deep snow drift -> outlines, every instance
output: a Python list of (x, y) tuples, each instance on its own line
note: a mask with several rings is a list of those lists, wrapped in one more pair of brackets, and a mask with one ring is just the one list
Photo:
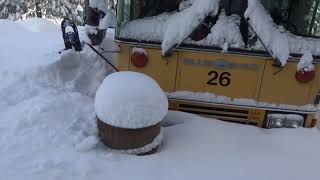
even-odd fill
[[(141, 157), (121, 154), (107, 149), (98, 141), (95, 120), (93, 101), (95, 91), (107, 74), (111, 72), (100, 59), (87, 48), (81, 53), (66, 52), (61, 55), (57, 52), (64, 47), (60, 31), (48, 32), (31, 32), (17, 23), (0, 20), (0, 27), (6, 24), (5, 28), (0, 28), (1, 34), (0, 73), (1, 77), (0, 90), (0, 178), (7, 180), (30, 180), (111, 179), (137, 179), (144, 180), (157, 179), (192, 180), (197, 179), (252, 180), (256, 179), (263, 180), (275, 179), (284, 180), (319, 179), (317, 172), (320, 162), (319, 152), (320, 148), (320, 133), (318, 129), (285, 129), (267, 130), (254, 127), (223, 122), (178, 112), (169, 112), (165, 119), (163, 126), (163, 143), (159, 153), (154, 155)], [(109, 40), (103, 43), (108, 46)]]

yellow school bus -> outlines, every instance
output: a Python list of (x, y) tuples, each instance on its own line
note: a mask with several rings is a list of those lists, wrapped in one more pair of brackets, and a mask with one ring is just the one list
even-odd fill
[[(318, 75), (320, 71), (320, 54), (313, 53), (313, 59), (314, 70), (310, 78), (302, 80), (297, 74), (297, 67), (300, 59), (303, 54), (290, 51), (290, 57), (286, 65), (282, 67), (278, 65), (268, 50), (259, 39), (244, 17), (244, 13), (248, 5), (246, 0), (241, 1), (221, 0), (218, 14), (205, 19), (199, 25), (185, 41), (171, 49), (169, 53), (163, 53), (161, 48), (162, 36), (167, 18), (185, 8), (181, 4), (189, 4), (181, 0), (118, 0), (117, 7), (117, 18), (116, 41), (120, 50), (116, 58), (116, 66), (121, 71), (134, 71), (144, 73), (155, 79), (167, 94), (170, 104), (170, 109), (233, 122), (255, 125), (259, 127), (270, 128), (279, 128), (314, 127), (317, 120), (317, 95), (319, 90), (320, 80)], [(277, 24), (290, 36), (315, 43), (306, 47), (311, 48), (317, 44), (317, 37), (320, 33), (319, 22), (319, 0), (277, 0), (261, 0), (262, 5)], [(228, 37), (228, 30), (236, 29), (230, 33), (238, 34), (238, 38)], [(218, 40), (225, 33), (222, 45)], [(241, 42), (236, 42), (241, 37)]]

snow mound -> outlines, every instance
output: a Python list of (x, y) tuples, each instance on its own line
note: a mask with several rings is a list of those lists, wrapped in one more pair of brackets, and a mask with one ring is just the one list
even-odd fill
[(107, 74), (107, 72), (111, 72), (113, 71), (106, 66), (104, 61), (99, 60), (98, 58), (94, 58), (95, 54), (86, 46), (81, 53), (70, 50), (66, 51), (61, 54), (60, 60), (51, 64), (50, 65), (38, 68), (34, 75), (34, 77), (37, 81), (51, 86), (69, 91), (74, 91), (90, 97), (94, 97), (96, 91)]
[(120, 72), (109, 75), (103, 82), (96, 94), (95, 101), (95, 105), (94, 103), (96, 113), (99, 119), (110, 125), (121, 128), (137, 129), (152, 126), (163, 120), (168, 111), (168, 101), (166, 96), (157, 83), (152, 79), (146, 75), (134, 72)]
[(10, 20), (0, 19), (0, 33), (3, 34), (11, 34), (9, 33), (13, 34), (14, 33), (24, 32), (27, 30), (24, 27), (19, 24), (15, 22)]
[(25, 20), (19, 21), (18, 22), (18, 23), (28, 30), (32, 32), (51, 32), (60, 31), (60, 26), (57, 24), (49, 20), (40, 18), (30, 18)]
[(285, 66), (286, 63), (290, 56), (288, 39), (286, 35), (280, 32), (280, 31), (276, 25), (271, 17), (260, 2), (261, 1), (255, 0), (248, 0), (248, 7), (245, 13), (245, 17), (250, 19), (249, 20), (250, 24), (266, 47), (266, 48), (272, 52), (270, 52), (274, 59), (278, 59), (280, 61), (281, 65), (281, 66)]

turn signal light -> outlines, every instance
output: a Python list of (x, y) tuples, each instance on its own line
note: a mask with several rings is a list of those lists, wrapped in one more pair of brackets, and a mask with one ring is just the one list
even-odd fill
[(307, 83), (311, 81), (315, 78), (315, 71), (306, 71), (300, 70), (298, 71), (297, 71), (295, 76), (297, 80), (298, 81), (302, 83)]
[(148, 57), (146, 52), (142, 49), (140, 50), (134, 50), (134, 51), (131, 56), (131, 61), (133, 65), (139, 68), (145, 67), (147, 65), (148, 61)]

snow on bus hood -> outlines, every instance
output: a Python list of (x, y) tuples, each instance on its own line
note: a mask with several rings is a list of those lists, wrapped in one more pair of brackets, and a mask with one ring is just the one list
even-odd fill
[(162, 41), (162, 53), (164, 53), (173, 47), (182, 43), (192, 32), (203, 20), (204, 18), (210, 14), (216, 15), (218, 12), (219, 4), (219, 0), (195, 0), (189, 8), (187, 8), (180, 12), (166, 13), (161, 14), (157, 16), (140, 19), (129, 22), (120, 32), (120, 37), (139, 40), (152, 41)]
[[(211, 28), (211, 32), (206, 38), (202, 40), (197, 42), (188, 38), (183, 42), (187, 44), (192, 44), (206, 46), (211, 46), (223, 48), (226, 44), (228, 47), (239, 48), (244, 47), (244, 43), (238, 26), (240, 22), (240, 17), (237, 15), (227, 16), (223, 12), (219, 17), (215, 25)], [(120, 37), (122, 38), (133, 39), (141, 41), (157, 42), (158, 41), (162, 42), (163, 41), (168, 19), (175, 13), (163, 13), (159, 15), (152, 17), (147, 17), (142, 19), (138, 19), (130, 22), (120, 31)]]
[(241, 48), (245, 46), (242, 37), (239, 27), (240, 23), (240, 16), (236, 15), (226, 16), (225, 12), (222, 12), (219, 17), (215, 25), (211, 28), (211, 32), (207, 37), (202, 40), (198, 41), (194, 41), (190, 39), (186, 39), (185, 43), (205, 46), (210, 46), (219, 47), (225, 50), (229, 47), (236, 48)]
[(219, 9), (219, 0), (197, 0), (199, 1), (194, 1), (190, 7), (183, 10), (174, 14), (168, 19), (167, 26), (162, 43), (162, 54), (164, 54), (172, 48), (176, 46), (181, 44), (193, 31), (209, 14), (216, 15)]

